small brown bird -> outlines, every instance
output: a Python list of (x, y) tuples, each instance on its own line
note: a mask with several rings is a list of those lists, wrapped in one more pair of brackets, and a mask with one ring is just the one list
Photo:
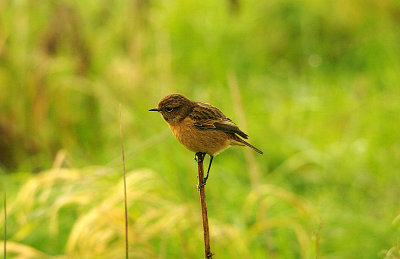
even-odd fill
[(239, 127), (228, 118), (217, 108), (209, 104), (190, 100), (181, 94), (170, 94), (160, 100), (157, 108), (150, 109), (149, 111), (159, 111), (166, 122), (167, 122), (172, 132), (181, 144), (190, 150), (197, 153), (208, 154), (210, 157), (210, 161), (206, 176), (204, 180), (204, 185), (208, 178), (211, 165), (213, 158), (219, 153), (232, 145), (247, 146), (261, 154), (264, 153), (239, 137), (240, 136), (247, 140), (248, 135), (239, 129)]

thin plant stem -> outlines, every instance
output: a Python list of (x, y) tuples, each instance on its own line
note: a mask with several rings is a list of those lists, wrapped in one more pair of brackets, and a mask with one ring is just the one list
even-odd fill
[(6, 259), (7, 251), (7, 214), (6, 197), (6, 184), (4, 184), (4, 259)]
[[(230, 90), (232, 96), (232, 100), (235, 105), (233, 105), (235, 113), (238, 117), (238, 121), (246, 133), (248, 130), (245, 113), (244, 111), (238, 84), (237, 78), (234, 73), (229, 73), (227, 77)], [(260, 184), (260, 174), (257, 162), (256, 163), (253, 151), (244, 148), (245, 155), (249, 169), (249, 173), (251, 184), (253, 188), (257, 188)]]
[(321, 258), (321, 252), (320, 247), (321, 239), (322, 223), (322, 219), (321, 215), (319, 215), (318, 220), (319, 221), (318, 228), (316, 231), (314, 235), (315, 241), (314, 239), (315, 245), (315, 259)]
[(204, 175), (203, 162), (205, 155), (205, 153), (196, 153), (196, 159), (198, 163), (198, 173), (199, 183), (198, 188), (200, 192), (201, 209), (202, 213), (203, 227), (204, 238), (205, 258), (208, 259), (212, 259), (213, 254), (211, 251), (210, 245), (209, 230), (208, 217), (206, 199), (205, 190), (204, 179)]
[(123, 142), (122, 123), (122, 111), (121, 113), (122, 108), (121, 103), (119, 107), (120, 113), (120, 128), (121, 146), (122, 156), (123, 168), (124, 188), (124, 195), (125, 215), (125, 233), (126, 259), (130, 258), (129, 257), (128, 238), (128, 221), (127, 204), (127, 200), (126, 181), (126, 173), (125, 166), (124, 147)]

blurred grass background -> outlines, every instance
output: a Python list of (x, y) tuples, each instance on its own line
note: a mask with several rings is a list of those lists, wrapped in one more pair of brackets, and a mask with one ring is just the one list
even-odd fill
[[(262, 157), (240, 148), (232, 148), (216, 157), (207, 187), (212, 251), (220, 258), (400, 258), (400, 126), (400, 2), (395, 0), (313, 1), (274, 0), (270, 1), (152, 1), (148, 0), (84, 1), (18, 1), (2, 0), (0, 4), (0, 179), (9, 191), (8, 231), (9, 255), (21, 258), (124, 258), (123, 214), (118, 105), (122, 104), (128, 183), (131, 258), (201, 258), (203, 253), (199, 202), (196, 187), (196, 167), (192, 153), (181, 147), (159, 115), (147, 113), (166, 94), (180, 92), (192, 99), (214, 104), (250, 135), (250, 142), (265, 152)], [(5, 230), (1, 219), (0, 231)]]

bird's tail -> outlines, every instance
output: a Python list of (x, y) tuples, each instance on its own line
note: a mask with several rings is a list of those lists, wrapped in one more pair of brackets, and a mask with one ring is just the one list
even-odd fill
[(260, 154), (263, 154), (263, 152), (249, 143), (238, 137), (235, 140), (243, 145), (247, 146), (251, 148), (255, 151)]

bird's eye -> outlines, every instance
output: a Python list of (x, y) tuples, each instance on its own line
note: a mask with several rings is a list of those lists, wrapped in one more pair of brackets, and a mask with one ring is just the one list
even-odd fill
[(171, 112), (173, 109), (174, 108), (168, 107), (166, 109), (167, 112)]

